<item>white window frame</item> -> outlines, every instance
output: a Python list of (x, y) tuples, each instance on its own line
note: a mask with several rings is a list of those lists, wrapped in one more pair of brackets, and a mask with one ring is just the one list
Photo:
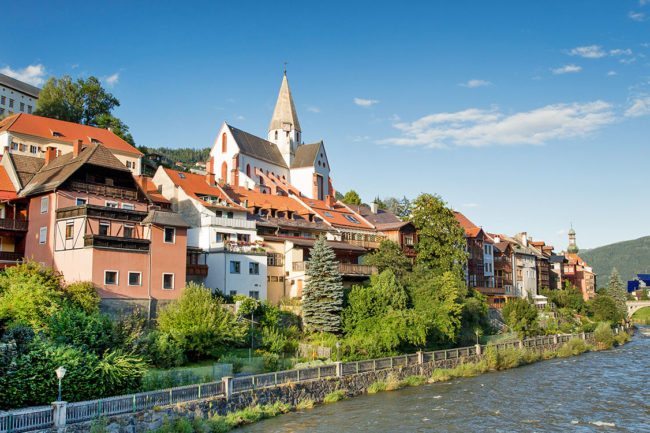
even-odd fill
[[(115, 270), (105, 270), (104, 273), (104, 285), (107, 286), (118, 286), (119, 284), (119, 271)], [(106, 281), (106, 277), (108, 272), (114, 272), (115, 274), (115, 283), (107, 283)]]
[[(65, 240), (73, 240), (74, 238), (74, 221), (67, 221), (65, 225)], [(70, 237), (68, 238), (67, 234), (68, 230), (68, 227), (72, 227), (72, 232)]]
[[(125, 223), (123, 225), (123, 237), (126, 237), (125, 234), (127, 228), (133, 229), (132, 230), (132, 234), (135, 235), (136, 233), (135, 228), (135, 224)], [(131, 236), (130, 239), (132, 239), (135, 237)]]
[[(252, 290), (250, 291), (249, 292), (249, 297), (253, 298), (254, 299), (259, 300), (260, 298), (260, 291), (258, 290)], [(255, 297), (251, 294), (255, 293), (258, 295)]]
[[(75, 200), (76, 207), (77, 206), (87, 205), (89, 200), (88, 201), (88, 197), (76, 197)], [(80, 200), (84, 202), (81, 205), (79, 202)]]
[[(231, 274), (240, 275), (241, 273), (241, 261), (234, 260), (230, 260), (229, 265), (229, 273)], [(232, 265), (234, 263), (238, 263), (239, 265), (239, 272), (233, 272)]]
[[(116, 201), (106, 200), (105, 203), (105, 207), (114, 208), (119, 208), (119, 203)], [(114, 206), (111, 206), (113, 205), (114, 203)], [(110, 206), (109, 203), (111, 204)]]
[[(142, 272), (138, 271), (129, 271), (128, 274), (127, 282), (128, 286), (134, 287), (138, 287), (142, 286)], [(130, 278), (132, 274), (136, 274), (139, 276), (138, 279), (138, 284), (131, 284), (131, 278)]]
[(47, 243), (47, 233), (48, 229), (46, 225), (45, 227), (40, 227), (39, 232), (39, 244), (42, 245)]
[[(260, 273), (260, 264), (256, 262), (251, 262), (253, 261), (249, 262), (249, 275), (259, 275)], [(250, 271), (254, 270), (251, 268), (257, 268), (257, 272), (255, 273)]]
[(41, 197), (40, 208), (40, 212), (41, 214), (45, 214), (48, 213), (49, 209), (49, 196), (43, 196), (45, 197)]
[[(175, 244), (176, 234), (176, 228), (174, 227), (165, 226), (163, 230), (163, 242), (167, 244)], [(168, 229), (171, 229), (173, 232), (172, 241), (170, 242), (169, 243), (166, 239), (166, 234)]]
[(108, 234), (104, 235), (99, 234), (102, 236), (110, 236), (111, 229), (111, 225), (110, 222), (102, 221), (100, 221), (99, 224), (99, 228), (98, 235), (100, 230), (101, 232), (101, 227), (103, 226), (107, 226), (108, 228), (107, 233)]
[[(173, 273), (163, 273), (162, 276), (162, 282), (161, 280), (162, 285), (161, 286), (162, 290), (174, 290), (175, 288), (175, 274)], [(170, 288), (165, 288), (165, 276), (167, 275), (171, 275), (172, 279), (172, 287)]]
[(135, 210), (135, 205), (131, 203), (122, 203), (121, 206), (122, 209), (129, 210)]

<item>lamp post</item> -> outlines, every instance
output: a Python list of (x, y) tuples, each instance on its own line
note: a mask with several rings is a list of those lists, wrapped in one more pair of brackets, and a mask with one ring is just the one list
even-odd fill
[(66, 374), (66, 370), (62, 365), (55, 370), (56, 375), (58, 379), (58, 400), (56, 401), (62, 401), (62, 380)]
[(340, 348), (341, 344), (340, 341), (338, 341), (336, 342), (337, 356), (337, 361), (340, 361)]

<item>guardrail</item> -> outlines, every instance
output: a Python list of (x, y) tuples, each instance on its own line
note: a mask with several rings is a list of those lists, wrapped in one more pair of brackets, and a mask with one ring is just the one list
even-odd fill
[[(467, 347), (411, 354), (367, 360), (334, 363), (315, 367), (282, 371), (234, 378), (226, 376), (220, 381), (179, 387), (67, 404), (63, 421), (68, 424), (92, 420), (100, 417), (139, 412), (157, 407), (212, 397), (223, 396), (227, 398), (234, 394), (256, 389), (274, 387), (286, 384), (327, 378), (340, 377), (362, 373), (416, 365), (433, 361), (452, 360), (474, 356), (484, 352), (488, 345), (476, 345)], [(0, 433), (16, 433), (55, 426), (57, 415), (53, 406), (41, 406), (0, 413)], [(515, 348), (532, 348), (553, 344), (562, 344), (573, 338), (589, 339), (593, 338), (593, 333), (580, 333), (533, 337), (527, 339), (493, 344), (497, 351)]]

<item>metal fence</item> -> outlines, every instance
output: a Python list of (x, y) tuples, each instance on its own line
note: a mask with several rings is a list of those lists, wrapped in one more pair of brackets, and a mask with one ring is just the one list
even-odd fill
[[(274, 387), (285, 384), (319, 379), (352, 375), (361, 373), (415, 365), (432, 361), (453, 360), (477, 355), (477, 346), (410, 354), (376, 359), (330, 364), (309, 368), (289, 370), (231, 378), (225, 378), (221, 381), (177, 387), (154, 391), (67, 404), (66, 424), (87, 421), (101, 417), (136, 412), (162, 406), (217, 396), (225, 396), (255, 389)], [(54, 423), (54, 410), (52, 406), (42, 406), (0, 413), (0, 433), (17, 433), (42, 428), (52, 427)], [(492, 344), (498, 351), (513, 348), (533, 348), (557, 343), (562, 344), (573, 338), (592, 339), (593, 333), (572, 334), (534, 337), (518, 341)], [(482, 353), (488, 346), (484, 345), (480, 348)]]

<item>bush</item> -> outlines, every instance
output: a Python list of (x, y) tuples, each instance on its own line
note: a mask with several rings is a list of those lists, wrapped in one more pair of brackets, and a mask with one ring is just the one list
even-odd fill
[(520, 337), (535, 335), (538, 329), (538, 313), (536, 308), (531, 303), (524, 299), (517, 298), (508, 301), (502, 310), (502, 313), (505, 321), (511, 331), (517, 332)]
[(502, 350), (498, 351), (498, 355), (497, 370), (504, 370), (518, 367), (522, 361), (522, 354), (520, 350), (513, 348), (509, 348)]
[(62, 309), (56, 312), (49, 318), (46, 333), (54, 343), (59, 344), (75, 346), (86, 351), (90, 351), (100, 355), (112, 348), (119, 346), (116, 341), (114, 333), (113, 323), (109, 317), (96, 311), (92, 312), (70, 305), (65, 305)]
[(622, 345), (630, 341), (632, 339), (631, 338), (627, 332), (624, 331), (614, 336), (615, 344), (618, 346)]
[(151, 332), (146, 336), (144, 344), (143, 352), (148, 357), (151, 364), (158, 368), (171, 368), (180, 366), (185, 363), (185, 358), (183, 349), (179, 343), (168, 335), (156, 330)]
[(324, 397), (323, 402), (327, 404), (337, 402), (346, 398), (346, 394), (345, 390), (341, 389), (339, 389), (331, 392)]
[(585, 352), (589, 349), (588, 345), (582, 339), (578, 338), (573, 338), (561, 346), (557, 353), (559, 357), (568, 357), (578, 355)]
[(614, 336), (610, 323), (606, 322), (600, 322), (597, 326), (594, 332), (594, 338), (596, 342), (599, 349), (608, 349), (613, 347), (615, 341)]
[(92, 282), (76, 282), (66, 285), (63, 289), (65, 297), (75, 305), (88, 313), (95, 313), (99, 311), (100, 298)]
[(302, 410), (311, 409), (313, 408), (315, 404), (313, 400), (311, 399), (301, 399), (296, 405), (296, 409), (298, 410)]
[(441, 382), (450, 380), (453, 377), (449, 374), (449, 370), (445, 369), (434, 369), (432, 373), (432, 375), (429, 381), (433, 383), (437, 382)]
[(386, 382), (384, 381), (377, 381), (373, 383), (368, 387), (367, 392), (369, 394), (374, 394), (380, 392), (386, 391)]
[(419, 386), (425, 383), (426, 383), (426, 378), (423, 376), (416, 375), (412, 375), (407, 377), (399, 383), (403, 387), (408, 387)]

